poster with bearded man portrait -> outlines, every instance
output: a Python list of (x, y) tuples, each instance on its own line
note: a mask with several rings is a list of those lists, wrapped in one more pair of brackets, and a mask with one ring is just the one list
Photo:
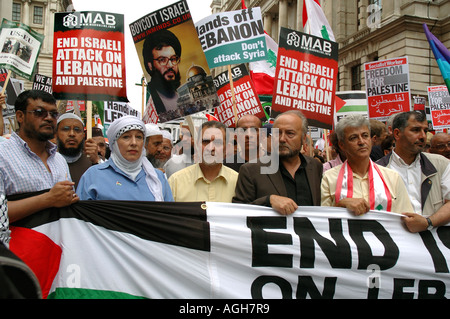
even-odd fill
[(186, 1), (183, 0), (149, 14), (130, 24), (130, 28), (144, 74), (147, 86), (146, 107), (143, 118), (146, 123), (166, 122), (175, 119), (207, 110), (211, 110), (219, 104), (217, 95), (206, 59), (204, 54)]

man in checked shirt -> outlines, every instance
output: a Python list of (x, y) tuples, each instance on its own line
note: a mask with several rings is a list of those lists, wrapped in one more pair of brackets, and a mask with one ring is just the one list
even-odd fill
[[(48, 140), (54, 137), (58, 114), (56, 105), (56, 101), (52, 95), (42, 91), (30, 90), (22, 92), (18, 97), (15, 104), (16, 116), (19, 127), (18, 133), (13, 132), (9, 140), (0, 144), (0, 193), (7, 196), (8, 213), (9, 221), (14, 222), (41, 210), (51, 207), (62, 207), (67, 206), (79, 200), (74, 190), (67, 163), (61, 154), (57, 153), (56, 146)], [(8, 199), (12, 195), (34, 192), (45, 191), (41, 194), (18, 200), (12, 200)]]

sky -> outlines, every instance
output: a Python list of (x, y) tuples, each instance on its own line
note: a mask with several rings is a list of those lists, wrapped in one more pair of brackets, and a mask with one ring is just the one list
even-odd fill
[[(142, 108), (142, 87), (135, 84), (140, 83), (143, 73), (129, 27), (129, 24), (150, 13), (165, 7), (173, 3), (178, 2), (178, 0), (163, 0), (159, 1), (151, 0), (144, 1), (140, 0), (72, 0), (75, 11), (98, 11), (124, 14), (126, 72), (127, 82), (127, 94), (131, 106), (135, 109), (141, 112)], [(211, 15), (211, 0), (187, 0), (191, 15), (195, 23), (208, 16)]]

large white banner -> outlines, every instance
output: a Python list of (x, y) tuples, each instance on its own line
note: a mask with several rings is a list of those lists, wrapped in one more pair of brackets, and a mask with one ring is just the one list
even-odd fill
[[(32, 230), (46, 235), (62, 249), (57, 273), (51, 285), (50, 296), (54, 298), (98, 298), (100, 292), (111, 298), (111, 292), (121, 293), (113, 297), (216, 299), (400, 299), (450, 298), (450, 292), (450, 227), (441, 227), (415, 235), (405, 230), (400, 215), (383, 212), (371, 212), (357, 218), (341, 208), (301, 207), (291, 216), (281, 216), (270, 208), (248, 205), (206, 202), (206, 213), (196, 221), (197, 226), (191, 227), (195, 219), (185, 218), (183, 222), (177, 222), (178, 216), (174, 213), (156, 213), (150, 204), (145, 204), (143, 218), (139, 219), (149, 236), (131, 233), (132, 227), (127, 218), (136, 209), (130, 206), (129, 210), (115, 216), (108, 212), (95, 212), (95, 201), (85, 205), (87, 217), (95, 213), (103, 220), (105, 226), (68, 216), (40, 225)], [(170, 244), (162, 237), (179, 242)], [(117, 202), (116, 207), (124, 206), (124, 202)], [(118, 225), (122, 230), (112, 230)]]

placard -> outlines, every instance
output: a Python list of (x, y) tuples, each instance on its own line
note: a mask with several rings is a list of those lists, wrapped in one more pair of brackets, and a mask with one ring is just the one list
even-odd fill
[(91, 11), (80, 12), (73, 12), (55, 13), (55, 24), (54, 28), (52, 85), (54, 97), (61, 100), (107, 100), (128, 102), (126, 90), (125, 51), (124, 32), (124, 16), (121, 14)]
[(336, 84), (338, 69), (338, 44), (318, 37), (281, 27), (277, 61), (277, 66), (272, 103), (272, 117), (288, 110), (299, 110), (307, 117), (309, 125), (331, 130), (333, 125)]

